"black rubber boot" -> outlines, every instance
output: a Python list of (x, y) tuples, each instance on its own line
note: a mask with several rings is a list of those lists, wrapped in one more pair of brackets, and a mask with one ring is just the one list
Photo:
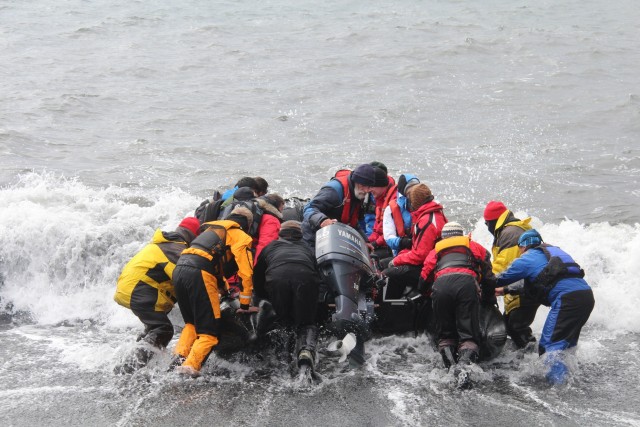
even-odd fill
[(465, 390), (472, 388), (471, 370), (469, 369), (469, 365), (475, 364), (479, 359), (479, 355), (477, 351), (469, 348), (459, 350), (458, 363), (454, 371), (454, 375), (456, 379), (456, 388)]
[(267, 332), (272, 329), (276, 317), (276, 313), (271, 303), (266, 300), (262, 300), (259, 304), (259, 310), (256, 316), (251, 316), (251, 322), (254, 330), (257, 335), (260, 336), (264, 335)]
[(456, 350), (454, 346), (447, 346), (440, 349), (440, 353), (442, 357), (445, 368), (449, 369), (451, 366), (457, 363), (456, 354)]
[(149, 326), (145, 325), (145, 327), (144, 331), (139, 334), (136, 338), (136, 342), (138, 342), (142, 340), (146, 337), (149, 332)]
[(297, 337), (296, 350), (298, 367), (305, 365), (310, 366), (313, 370), (315, 366), (316, 349), (318, 332), (316, 325), (312, 325), (298, 328)]
[(305, 366), (310, 367), (313, 371), (315, 367), (315, 352), (304, 349), (298, 353), (297, 360), (297, 364), (299, 368)]
[(145, 367), (154, 354), (153, 350), (146, 348), (137, 348), (129, 355), (127, 357), (123, 363), (119, 365), (114, 368), (114, 374), (132, 374), (141, 368)]
[(473, 363), (477, 363), (478, 359), (479, 361), (479, 356), (477, 351), (470, 349), (462, 349), (464, 350), (460, 350), (458, 357), (458, 363), (460, 364), (464, 364), (468, 365)]
[(177, 366), (181, 366), (184, 362), (187, 359), (183, 356), (179, 355), (174, 355), (171, 361), (167, 370), (167, 372), (170, 372), (174, 370)]

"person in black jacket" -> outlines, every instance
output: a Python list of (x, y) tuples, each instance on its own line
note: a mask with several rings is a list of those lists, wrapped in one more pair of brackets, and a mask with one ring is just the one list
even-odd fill
[(289, 220), (282, 224), (278, 240), (273, 241), (266, 246), (261, 253), (254, 268), (254, 293), (256, 300), (267, 300), (272, 304), (276, 317), (276, 322), (283, 327), (295, 329), (296, 337), (296, 354), (298, 366), (307, 365), (313, 369), (316, 356), (317, 328), (316, 323), (316, 313), (320, 279), (317, 269), (315, 256), (302, 239), (302, 229), (299, 221)]

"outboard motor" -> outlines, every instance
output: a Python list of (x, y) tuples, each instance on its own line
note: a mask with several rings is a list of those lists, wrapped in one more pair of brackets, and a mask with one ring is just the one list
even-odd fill
[(371, 337), (370, 326), (374, 317), (372, 299), (367, 297), (367, 291), (374, 278), (374, 273), (365, 240), (358, 232), (349, 226), (341, 223), (337, 223), (321, 228), (316, 232), (316, 257), (321, 276), (327, 288), (326, 303), (335, 302), (335, 311), (331, 317), (331, 321), (328, 327), (330, 331), (340, 338), (350, 333), (356, 335), (356, 344), (349, 356), (350, 361), (356, 364), (364, 364), (364, 342)]

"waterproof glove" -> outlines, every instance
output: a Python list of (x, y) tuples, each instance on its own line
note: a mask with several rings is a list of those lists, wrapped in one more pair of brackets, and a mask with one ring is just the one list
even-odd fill
[(481, 304), (490, 306), (497, 305), (497, 299), (493, 291), (487, 291), (483, 290), (481, 293)]
[(494, 282), (490, 283), (484, 283), (484, 281), (481, 285), (481, 303), (485, 305), (497, 305), (497, 299), (495, 295), (495, 291)]
[(399, 276), (406, 274), (409, 270), (409, 265), (400, 265), (402, 266), (394, 267), (396, 266), (391, 266), (382, 271), (382, 274), (388, 277)]
[(521, 280), (520, 281), (504, 286), (503, 289), (504, 294), (519, 295), (523, 294), (524, 292), (524, 282), (525, 281)]
[(422, 277), (420, 277), (418, 281), (417, 288), (417, 289), (422, 295), (428, 294), (431, 289), (431, 283)]
[(399, 248), (400, 250), (405, 249), (410, 249), (412, 246), (412, 238), (410, 237), (405, 237), (407, 236), (400, 238)]

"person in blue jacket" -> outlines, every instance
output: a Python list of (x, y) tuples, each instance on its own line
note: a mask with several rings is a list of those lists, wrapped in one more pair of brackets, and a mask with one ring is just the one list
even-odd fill
[(498, 276), (496, 295), (513, 294), (524, 294), (536, 299), (540, 303), (551, 308), (544, 325), (538, 347), (540, 356), (546, 353), (545, 364), (548, 369), (546, 377), (551, 384), (562, 384), (567, 380), (568, 370), (562, 359), (562, 351), (576, 346), (582, 328), (587, 321), (594, 307), (594, 298), (592, 290), (584, 279), (584, 272), (571, 256), (558, 247), (544, 243), (538, 231), (531, 229), (522, 234), (517, 242), (521, 255), (502, 273)]
[(302, 227), (303, 239), (315, 253), (315, 235), (319, 229), (330, 225), (339, 222), (349, 225), (358, 231), (366, 239), (365, 233), (361, 226), (363, 217), (363, 202), (376, 184), (374, 167), (369, 164), (361, 164), (352, 171), (347, 169), (339, 170), (329, 182), (322, 186), (318, 193), (304, 206)]

